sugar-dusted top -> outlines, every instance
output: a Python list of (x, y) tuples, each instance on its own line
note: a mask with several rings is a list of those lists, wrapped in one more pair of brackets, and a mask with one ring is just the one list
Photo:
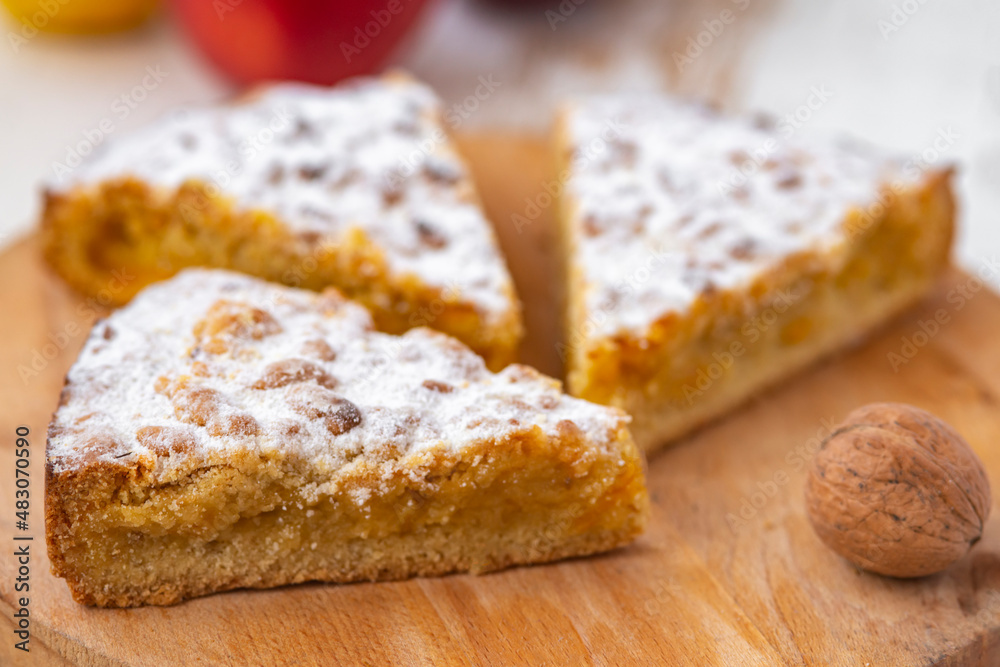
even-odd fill
[(333, 88), (294, 84), (273, 85), (241, 103), (207, 108), (182, 109), (120, 140), (113, 138), (55, 189), (133, 175), (156, 186), (173, 189), (190, 179), (200, 180), (232, 197), (239, 208), (269, 211), (295, 231), (319, 244), (335, 243), (348, 228), (359, 227), (384, 250), (389, 271), (416, 275), (424, 284), (455, 290), (489, 316), (509, 310), (510, 279), (489, 224), (478, 206), (466, 167), (455, 154), (441, 122), (440, 102), (429, 88), (402, 76), (360, 79)]
[(318, 470), (334, 472), (353, 461), (398, 463), (411, 453), (440, 447), (453, 451), (486, 439), (501, 440), (537, 426), (550, 435), (579, 429), (592, 443), (594, 453), (617, 452), (616, 432), (628, 419), (622, 412), (563, 395), (558, 383), (525, 366), (512, 365), (496, 375), (487, 370), (481, 358), (447, 335), (420, 328), (398, 337), (374, 331), (368, 312), (331, 290), (321, 294), (280, 286), (223, 270), (189, 269), (172, 279), (146, 288), (127, 306), (96, 325), (67, 378), (66, 393), (50, 427), (49, 458), (56, 472), (94, 461), (125, 464), (152, 457), (161, 478), (197, 460), (225, 459), (240, 453), (293, 455)]
[(831, 248), (847, 240), (844, 222), (851, 209), (876, 205), (880, 186), (901, 180), (900, 165), (862, 145), (802, 134), (763, 118), (726, 118), (709, 109), (661, 96), (609, 96), (582, 101), (567, 110), (564, 129), (571, 152), (572, 173), (567, 188), (577, 205), (575, 212), (579, 232), (576, 258), (586, 283), (586, 307), (593, 327), (601, 334), (633, 333), (640, 336), (654, 322), (672, 312), (683, 312), (706, 290), (740, 288), (790, 253)]

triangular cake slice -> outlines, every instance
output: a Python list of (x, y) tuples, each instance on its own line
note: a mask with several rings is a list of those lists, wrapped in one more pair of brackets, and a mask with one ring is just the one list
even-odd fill
[(46, 527), (53, 573), (66, 579), (77, 601), (100, 606), (163, 604), (236, 587), (267, 587), (311, 580), (336, 581), (379, 580), (462, 571), (477, 572), (598, 552), (626, 544), (642, 531), (649, 513), (642, 458), (627, 429), (628, 417), (620, 411), (566, 396), (557, 382), (517, 363), (494, 375), (470, 349), (444, 334), (420, 327), (399, 337), (374, 331), (369, 313), (331, 289), (321, 294), (282, 286), (224, 270), (188, 269), (170, 280), (151, 286), (94, 328), (68, 378), (50, 429), (47, 450)]
[(633, 417), (632, 432), (642, 448), (649, 450), (670, 442), (826, 354), (860, 338), (923, 295), (949, 260), (954, 215), (949, 168), (921, 170), (922, 162), (893, 159), (862, 145), (813, 135), (761, 118), (726, 118), (708, 109), (657, 96), (613, 96), (587, 99), (565, 109), (557, 138), (567, 181), (560, 209), (567, 268), (567, 339), (561, 348), (568, 367), (568, 390), (582, 398), (623, 408)]
[(397, 334), (416, 326), (429, 326), (455, 336), (480, 353), (495, 370), (514, 360), (522, 329), (520, 309), (492, 228), (483, 214), (468, 171), (451, 144), (444, 127), (440, 102), (429, 88), (399, 74), (359, 80), (331, 88), (292, 84), (273, 85), (236, 104), (180, 111), (127, 137), (107, 139), (81, 166), (60, 165), (57, 181), (46, 192), (43, 226), (45, 254), (50, 264), (72, 285), (102, 302), (124, 303), (142, 287), (192, 265), (230, 268), (285, 284), (319, 290), (332, 285), (372, 310), (378, 329)]

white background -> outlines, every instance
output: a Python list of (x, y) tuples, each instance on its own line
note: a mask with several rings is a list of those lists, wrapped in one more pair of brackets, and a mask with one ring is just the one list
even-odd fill
[[(914, 156), (929, 148), (942, 130), (958, 137), (937, 160), (958, 164), (961, 211), (960, 263), (972, 268), (1000, 251), (1000, 3), (993, 0), (854, 0), (824, 1), (706, 0), (704, 4), (637, 0), (610, 3), (606, 0), (570, 0), (555, 0), (515, 15), (502, 14), (462, 0), (440, 0), (394, 60), (429, 81), (450, 102), (467, 101), (482, 76), (501, 83), (488, 99), (477, 101), (460, 129), (525, 127), (544, 131), (556, 100), (569, 93), (595, 88), (671, 88), (717, 101), (732, 109), (762, 109), (784, 116), (806, 102), (813, 86), (832, 92), (831, 99), (810, 115), (807, 128), (839, 129)], [(4, 37), (0, 46), (0, 244), (11, 242), (36, 224), (41, 180), (54, 177), (53, 165), (103, 119), (110, 118), (118, 135), (179, 104), (215, 101), (236, 92), (201, 60), (169, 18), (161, 18), (142, 30), (123, 35), (97, 38), (35, 37), (14, 50), (6, 34), (20, 28), (9, 19), (0, 22)], [(685, 42), (664, 46), (670, 26), (683, 21), (697, 28), (728, 10), (735, 19), (697, 56), (695, 65), (681, 72), (672, 57)], [(139, 85), (149, 65), (167, 73), (166, 78), (123, 118), (115, 101)], [(887, 32), (892, 20), (894, 11), (898, 29)], [(689, 26), (683, 36), (697, 35)]]

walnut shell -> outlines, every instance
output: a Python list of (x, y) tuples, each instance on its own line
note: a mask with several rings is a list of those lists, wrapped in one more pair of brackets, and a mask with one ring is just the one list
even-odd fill
[(863, 569), (894, 577), (918, 577), (941, 571), (963, 556), (980, 538), (991, 507), (991, 494), (985, 467), (965, 440), (947, 423), (924, 411), (905, 404), (870, 404), (849, 414), (844, 424), (825, 440), (816, 456), (806, 482), (805, 492), (807, 513), (818, 536), (830, 548)]

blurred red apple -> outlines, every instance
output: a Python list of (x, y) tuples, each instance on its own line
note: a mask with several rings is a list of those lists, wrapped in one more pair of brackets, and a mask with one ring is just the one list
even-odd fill
[(411, 27), (428, 0), (173, 0), (177, 15), (192, 39), (215, 65), (239, 83), (252, 83), (265, 80), (290, 79), (323, 84), (330, 84), (347, 77), (379, 70)]

